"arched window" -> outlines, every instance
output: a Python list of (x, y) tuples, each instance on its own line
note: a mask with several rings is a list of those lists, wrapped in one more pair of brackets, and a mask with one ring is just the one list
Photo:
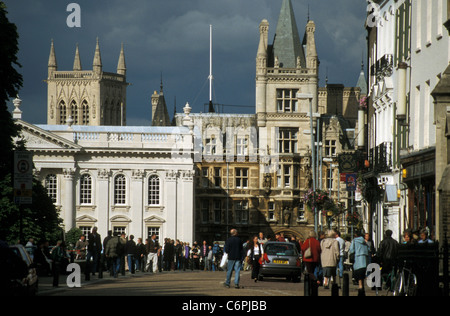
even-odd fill
[(89, 125), (90, 121), (89, 112), (89, 106), (86, 100), (84, 100), (82, 104), (82, 109), (81, 107), (82, 113), (82, 125)]
[(67, 107), (64, 101), (60, 101), (59, 106), (59, 123), (62, 124), (66, 124), (67, 118)]
[(126, 204), (126, 179), (124, 175), (117, 175), (114, 180), (114, 204), (118, 205), (122, 205)]
[(74, 99), (71, 103), (71, 115), (73, 120), (73, 124), (76, 125), (78, 125), (79, 121), (78, 120), (78, 108), (77, 104)]
[(149, 177), (148, 190), (148, 204), (151, 205), (159, 205), (160, 203), (160, 180), (158, 176), (157, 175), (153, 175)]
[(57, 183), (57, 179), (56, 175), (52, 174), (50, 174), (46, 176), (45, 181), (45, 188), (46, 186), (48, 196), (50, 197), (53, 203), (56, 203), (57, 201), (57, 188), (58, 190)]
[(85, 174), (81, 176), (80, 181), (80, 204), (91, 204), (92, 202), (92, 178), (89, 174)]

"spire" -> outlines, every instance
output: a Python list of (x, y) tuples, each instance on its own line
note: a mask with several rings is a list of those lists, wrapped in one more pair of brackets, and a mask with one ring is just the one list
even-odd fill
[(283, 0), (283, 1), (276, 30), (276, 33), (273, 45), (273, 57), (278, 60), (280, 67), (287, 68), (296, 68), (297, 64), (297, 58), (300, 57), (301, 66), (305, 66), (305, 56), (299, 35), (291, 0)]
[(124, 45), (122, 42), (121, 47), (120, 55), (119, 57), (117, 69), (117, 73), (122, 75), (126, 75), (126, 67), (124, 51)]
[(76, 45), (75, 59), (74, 60), (73, 69), (74, 71), (78, 71), (82, 70), (81, 62), (79, 52), (78, 42)]
[(152, 109), (153, 113), (152, 118), (152, 126), (171, 126), (171, 121), (168, 112), (166, 103), (165, 98), (163, 94), (159, 94), (155, 91), (153, 96), (152, 97)]
[(99, 41), (98, 37), (97, 37), (95, 53), (93, 63), (93, 68), (94, 72), (99, 73), (101, 73), (102, 69), (102, 64), (100, 50), (99, 45)]
[(49, 58), (48, 65), (48, 72), (49, 76), (54, 72), (52, 71), (57, 71), (57, 64), (55, 51), (53, 39), (51, 41), (51, 46)]
[(361, 65), (361, 69), (359, 77), (357, 82), (356, 87), (359, 87), (361, 90), (361, 95), (367, 95), (368, 91), (367, 82), (365, 77), (364, 68), (364, 62), (362, 61)]

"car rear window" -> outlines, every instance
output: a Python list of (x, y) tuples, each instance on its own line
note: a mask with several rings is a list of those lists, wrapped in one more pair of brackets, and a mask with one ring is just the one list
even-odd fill
[(268, 255), (281, 255), (292, 256), (297, 254), (297, 252), (293, 244), (278, 244), (274, 243), (272, 244), (267, 244), (265, 251)]

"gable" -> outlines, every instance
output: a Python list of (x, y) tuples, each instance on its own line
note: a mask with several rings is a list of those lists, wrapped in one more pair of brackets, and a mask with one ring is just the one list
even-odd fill
[(73, 149), (80, 150), (82, 147), (66, 139), (44, 130), (32, 124), (19, 120), (15, 121), (21, 128), (21, 137), (25, 140), (27, 149), (32, 150), (62, 150)]

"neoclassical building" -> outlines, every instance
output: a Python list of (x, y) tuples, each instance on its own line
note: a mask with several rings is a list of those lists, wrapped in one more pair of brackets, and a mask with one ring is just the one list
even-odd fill
[(167, 237), (192, 242), (194, 234), (193, 217), (193, 180), (194, 176), (192, 152), (192, 135), (187, 127), (125, 127), (50, 125), (33, 125), (19, 119), (15, 122), (22, 127), (22, 136), (25, 140), (27, 149), (33, 153), (33, 158), (35, 175), (43, 182), (64, 221), (64, 230), (68, 231), (73, 227), (79, 227), (85, 234), (96, 226), (103, 237), (109, 230), (123, 232), (146, 238), (155, 232), (160, 239)]
[(86, 235), (95, 225), (103, 237), (111, 230), (146, 238), (155, 232), (160, 240), (167, 237), (193, 243), (194, 238), (193, 207), (193, 180), (194, 176), (192, 131), (186, 127), (126, 126), (126, 70), (123, 44), (120, 52), (117, 73), (103, 72), (99, 44), (97, 39), (92, 70), (82, 70), (77, 46), (73, 70), (58, 70), (54, 44), (52, 40), (48, 66), (48, 121), (46, 125), (34, 125), (21, 120), (20, 100), (15, 100), (16, 109), (13, 114), (17, 124), (22, 127), (22, 138), (26, 140), (26, 146), (33, 154), (34, 170), (38, 179), (42, 181), (64, 221), (64, 232), (78, 226)]

